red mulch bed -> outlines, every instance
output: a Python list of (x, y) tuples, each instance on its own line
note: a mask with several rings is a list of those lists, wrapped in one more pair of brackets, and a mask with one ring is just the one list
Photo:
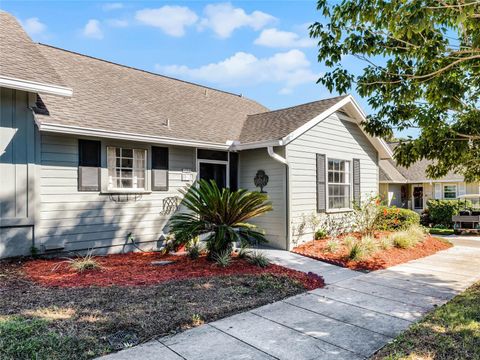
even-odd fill
[[(451, 247), (452, 244), (434, 237), (428, 236), (424, 242), (420, 243), (414, 247), (409, 249), (405, 249), (393, 248), (385, 250), (380, 250), (374, 253), (367, 259), (359, 261), (352, 261), (347, 258), (347, 251), (345, 247), (341, 246), (337, 252), (333, 253), (325, 252), (325, 247), (327, 240), (321, 240), (311, 241), (294, 248), (293, 252), (312, 258), (355, 270), (366, 270), (370, 271), (383, 269), (433, 254), (437, 252)], [(380, 234), (376, 234), (377, 238)]]
[[(224, 268), (208, 260), (204, 255), (194, 261), (186, 256), (165, 255), (149, 252), (151, 253), (133, 253), (103, 256), (95, 257), (102, 269), (85, 271), (81, 273), (73, 271), (65, 261), (57, 259), (41, 259), (28, 261), (23, 266), (26, 276), (35, 282), (45, 286), (61, 287), (118, 286), (126, 286), (149, 285), (193, 278), (212, 277), (231, 275), (264, 274), (270, 274), (289, 277), (302, 283), (307, 290), (319, 288), (324, 286), (323, 278), (312, 273), (307, 274), (272, 264), (265, 268), (261, 268), (250, 263), (243, 259), (233, 257), (230, 265)], [(174, 263), (165, 265), (152, 265), (151, 261), (174, 261)]]

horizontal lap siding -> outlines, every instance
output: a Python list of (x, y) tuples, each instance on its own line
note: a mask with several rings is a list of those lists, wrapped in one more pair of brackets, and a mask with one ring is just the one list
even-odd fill
[[(361, 179), (361, 189), (362, 199), (378, 192), (378, 158), (376, 150), (358, 126), (354, 123), (340, 119), (334, 114), (303, 134), (286, 146), (287, 156), (289, 163), (290, 216), (292, 229), (302, 223), (302, 216), (308, 216), (316, 213), (316, 154), (325, 154), (327, 158), (345, 159), (351, 162), (351, 170), (353, 158), (360, 159)], [(303, 236), (299, 239), (292, 235), (293, 241), (298, 240), (302, 241), (313, 238), (312, 231), (307, 227)]]
[(269, 177), (269, 181), (267, 185), (264, 189), (269, 197), (274, 210), (250, 221), (265, 231), (270, 246), (286, 249), (286, 171), (284, 165), (272, 159), (268, 154), (266, 148), (262, 149), (248, 150), (240, 152), (239, 181), (239, 187), (253, 191), (259, 191), (260, 189), (255, 187), (254, 182), (254, 178), (258, 170), (264, 170)]
[[(108, 195), (101, 195), (97, 192), (81, 192), (77, 191), (78, 139), (73, 137), (42, 134), (41, 141), (40, 200), (40, 208), (36, 228), (36, 242), (38, 246), (44, 245), (48, 248), (65, 247), (65, 251), (82, 250), (93, 248), (102, 248), (104, 252), (120, 252), (129, 232), (133, 233), (137, 242), (142, 243), (148, 248), (154, 248), (165, 228), (168, 217), (161, 214), (164, 198), (170, 196), (180, 196), (179, 190), (190, 184), (182, 180), (182, 169), (195, 170), (195, 148), (170, 147), (169, 190), (142, 195), (138, 201), (132, 202), (117, 203), (111, 200)], [(149, 150), (150, 146), (121, 142), (118, 146), (145, 147)], [(147, 181), (150, 182), (150, 151), (148, 151), (147, 172)], [(102, 152), (106, 145), (116, 145), (110, 141), (102, 143)], [(106, 164), (105, 154), (102, 154), (102, 166)], [(107, 173), (103, 168), (102, 177)]]

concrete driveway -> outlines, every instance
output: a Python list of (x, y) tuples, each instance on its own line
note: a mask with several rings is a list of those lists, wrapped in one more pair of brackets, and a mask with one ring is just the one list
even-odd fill
[(445, 251), (384, 270), (366, 274), (352, 271), (323, 263), (284, 251), (274, 250), (264, 250), (275, 263), (299, 270), (315, 272), (325, 277), (328, 286), (217, 321), (171, 336), (158, 339), (137, 347), (104, 357), (103, 360), (140, 359), (314, 359), (360, 359), (367, 358), (436, 306), (441, 305), (475, 282), (480, 280), (480, 247), (456, 246)]

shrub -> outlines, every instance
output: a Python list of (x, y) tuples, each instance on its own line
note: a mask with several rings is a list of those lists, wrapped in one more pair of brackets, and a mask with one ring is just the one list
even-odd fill
[(270, 261), (269, 260), (263, 253), (259, 252), (256, 251), (256, 252), (250, 254), (248, 260), (251, 264), (264, 268), (270, 265)]
[(364, 249), (365, 253), (368, 254), (372, 253), (376, 251), (378, 247), (377, 242), (374, 237), (368, 236), (363, 236), (361, 240), (361, 244)]
[(188, 210), (173, 215), (169, 223), (171, 231), (175, 236), (175, 241), (182, 244), (186, 244), (192, 239), (204, 234), (209, 258), (213, 259), (215, 254), (231, 253), (233, 249), (233, 243), (238, 241), (243, 242), (257, 243), (266, 242), (265, 235), (253, 225), (248, 223), (249, 219), (256, 217), (272, 210), (272, 206), (267, 200), (267, 195), (259, 192), (252, 192), (242, 189), (233, 192), (228, 188), (219, 188), (215, 181), (198, 180), (198, 186), (192, 186), (186, 191), (182, 191), (184, 197), (181, 204)]
[(381, 237), (379, 241), (379, 245), (381, 249), (386, 250), (391, 249), (394, 245), (391, 238), (386, 236), (382, 237)]
[(415, 212), (411, 210), (407, 209), (392, 207), (386, 207), (382, 206), (380, 210), (376, 219), (376, 229), (386, 231), (393, 231), (404, 230), (413, 225), (418, 225), (420, 222), (420, 216)]
[(200, 242), (198, 238), (192, 240), (187, 247), (187, 252), (189, 257), (193, 260), (198, 259), (200, 255), (201, 251), (201, 246)]
[(327, 237), (327, 231), (324, 229), (318, 229), (315, 233), (315, 240), (319, 240), (323, 239)]
[(247, 243), (242, 243), (239, 249), (238, 250), (238, 254), (237, 252), (238, 257), (244, 259), (249, 257), (251, 253), (251, 252), (249, 249), (249, 244)]
[(412, 225), (405, 231), (408, 236), (409, 236), (417, 242), (423, 242), (427, 233), (425, 228), (419, 225)]
[(397, 232), (399, 233), (392, 234), (391, 238), (393, 243), (395, 247), (402, 249), (407, 249), (412, 247), (417, 244), (416, 243), (411, 237), (409, 237), (407, 233), (403, 232)]
[(350, 235), (347, 235), (343, 240), (344, 245), (348, 248), (349, 248), (357, 241), (355, 237)]
[(359, 204), (353, 203), (353, 209), (354, 221), (356, 230), (360, 232), (363, 235), (372, 235), (375, 228), (376, 220), (380, 209), (381, 199), (377, 196), (368, 199)]
[(347, 248), (348, 252), (348, 256), (347, 254), (348, 259), (355, 261), (361, 260), (365, 255), (365, 250), (363, 246), (360, 241), (355, 241)]
[(215, 261), (217, 265), (223, 267), (227, 267), (230, 265), (231, 259), (231, 252), (227, 250), (219, 253), (218, 252), (212, 255), (213, 260)]
[(458, 215), (459, 211), (465, 207), (472, 207), (472, 203), (469, 201), (466, 202), (462, 200), (427, 200), (427, 206), (431, 222), (435, 224), (439, 224), (452, 228), (453, 224), (452, 220), (452, 216)]
[(53, 267), (52, 271), (56, 270), (64, 264), (67, 264), (73, 271), (80, 272), (95, 270), (102, 268), (98, 262), (90, 251), (85, 255), (83, 256), (78, 256), (74, 258), (67, 258), (63, 261), (57, 264)]
[(325, 251), (327, 252), (334, 253), (338, 250), (339, 246), (339, 245), (338, 241), (332, 239), (332, 240), (327, 241), (326, 245), (325, 246)]

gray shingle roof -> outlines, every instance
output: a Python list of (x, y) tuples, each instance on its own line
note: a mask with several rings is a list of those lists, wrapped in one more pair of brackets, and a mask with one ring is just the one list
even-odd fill
[(65, 85), (65, 83), (49, 63), (40, 52), (37, 46), (31, 40), (19, 23), (11, 14), (0, 11), (0, 76), (1, 76), (53, 85)]
[(240, 96), (121, 65), (45, 45), (39, 44), (38, 48), (74, 91), (73, 96), (68, 99), (45, 95), (40, 96), (50, 115), (37, 115), (41, 123), (72, 126), (104, 130), (114, 130), (128, 133), (221, 143), (239, 138), (244, 123), (248, 115), (269, 110), (255, 101)]
[(240, 135), (239, 139), (241, 143), (247, 143), (268, 140), (280, 139), (286, 136), (318, 115), (331, 107), (347, 96), (345, 95), (312, 102), (278, 110), (265, 112), (248, 116)]
[(380, 181), (389, 182), (394, 182), (403, 183), (407, 182), (407, 179), (399, 172), (394, 163), (392, 160), (388, 159), (389, 160), (380, 160), (379, 163), (379, 175)]
[[(426, 173), (426, 167), (432, 163), (432, 161), (425, 159), (421, 159), (423, 160), (418, 161), (407, 168), (399, 165), (395, 165), (396, 170), (405, 178), (410, 182), (422, 182), (426, 180), (430, 180)], [(459, 181), (464, 181), (464, 177), (460, 175), (453, 172), (449, 172), (446, 176), (436, 180)], [(393, 151), (398, 144), (399, 143), (389, 143), (389, 145)], [(380, 163), (380, 166), (385, 168), (384, 164)]]

